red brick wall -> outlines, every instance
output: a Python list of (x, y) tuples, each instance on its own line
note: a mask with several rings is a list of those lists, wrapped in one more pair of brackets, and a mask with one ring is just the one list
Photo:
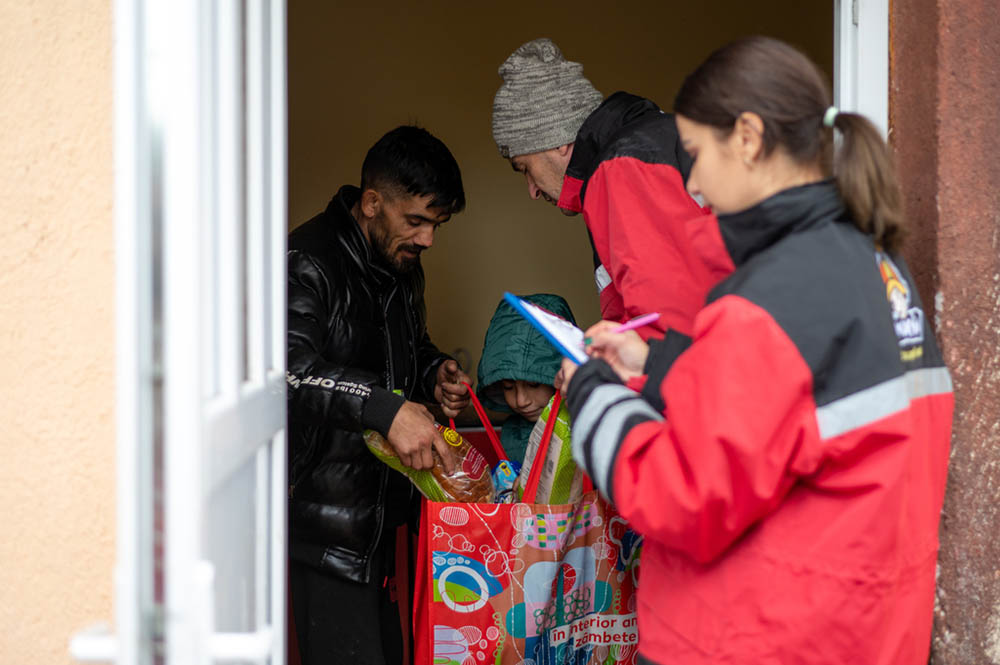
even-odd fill
[(890, 137), (896, 155), (911, 234), (905, 250), (929, 314), (935, 311), (937, 331), (956, 387), (956, 409), (949, 480), (941, 529), (941, 546), (932, 663), (970, 665), (980, 663), (1000, 664), (1000, 4), (995, 0), (897, 0), (891, 10)]

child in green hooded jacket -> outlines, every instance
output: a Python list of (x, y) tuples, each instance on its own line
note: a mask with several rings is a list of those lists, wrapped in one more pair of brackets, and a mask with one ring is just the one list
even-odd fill
[[(511, 461), (522, 464), (530, 434), (542, 412), (554, 394), (554, 379), (561, 366), (562, 355), (547, 339), (505, 301), (501, 300), (491, 320), (485, 336), (484, 346), (478, 369), (477, 396), (486, 407), (495, 411), (512, 413), (504, 422), (501, 433), (501, 442)], [(535, 294), (520, 297), (574, 323), (574, 318), (568, 304), (562, 297), (551, 294)]]

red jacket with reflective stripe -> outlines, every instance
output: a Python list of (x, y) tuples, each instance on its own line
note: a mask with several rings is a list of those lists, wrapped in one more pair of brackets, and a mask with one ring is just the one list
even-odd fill
[(621, 322), (649, 312), (661, 312), (658, 322), (638, 329), (644, 339), (652, 335), (662, 336), (668, 327), (690, 336), (694, 318), (711, 286), (730, 273), (733, 267), (723, 248), (714, 217), (687, 194), (684, 181), (691, 161), (680, 146), (673, 114), (663, 113), (653, 102), (619, 91), (605, 100), (586, 120), (577, 136), (558, 205), (565, 210), (583, 213), (595, 254), (595, 279), (600, 295), (602, 318)]
[(574, 455), (644, 539), (638, 606), (641, 655), (655, 663), (853, 663), (914, 665), (926, 663), (930, 643), (939, 517), (944, 495), (953, 405), (950, 379), (903, 260), (880, 250), (849, 221), (832, 182), (786, 190), (743, 213), (719, 218), (721, 233), (738, 269), (713, 290), (695, 322), (693, 340), (685, 351), (654, 343), (647, 368), (666, 376), (662, 382), (649, 381), (641, 397), (620, 384), (608, 366), (597, 360), (580, 367), (570, 386), (569, 403), (574, 419)]

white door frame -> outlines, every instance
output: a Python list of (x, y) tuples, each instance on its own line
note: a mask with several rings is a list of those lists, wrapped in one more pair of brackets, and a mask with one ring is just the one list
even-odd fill
[(834, 0), (834, 105), (844, 111), (856, 112), (866, 116), (876, 125), (884, 138), (888, 137), (889, 75), (889, 0)]
[(146, 88), (147, 81), (145, 4), (136, 0), (114, 1), (113, 57), (113, 158), (114, 178), (116, 383), (115, 398), (116, 428), (116, 554), (113, 574), (114, 632), (103, 622), (73, 635), (69, 651), (76, 661), (152, 665), (152, 625), (159, 613), (153, 595), (153, 547), (154, 487), (151, 458), (139, 452), (154, 450), (154, 397), (162, 378), (154, 350), (154, 330), (159, 324), (153, 313), (153, 286), (154, 268), (151, 190), (153, 157)]
[[(285, 309), (286, 175), (285, 0), (114, 0), (114, 167), (115, 171), (117, 504), (114, 598), (115, 630), (101, 624), (72, 636), (70, 654), (82, 662), (114, 662), (120, 665), (197, 664), (238, 661), (283, 665), (285, 656)], [(211, 517), (224, 531), (231, 529), (243, 567), (226, 566), (228, 535), (212, 538)], [(236, 527), (218, 518), (232, 513)]]

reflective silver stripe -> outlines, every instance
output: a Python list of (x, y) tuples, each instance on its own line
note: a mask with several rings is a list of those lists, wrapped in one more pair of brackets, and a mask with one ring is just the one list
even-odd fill
[(635, 397), (611, 407), (599, 423), (592, 442), (591, 458), (593, 467), (591, 476), (606, 496), (610, 496), (610, 492), (614, 461), (614, 455), (626, 434), (623, 429), (626, 420), (637, 415), (651, 421), (664, 421), (663, 417), (641, 398)]
[(584, 456), (583, 446), (585, 441), (596, 424), (597, 419), (610, 404), (620, 399), (635, 395), (635, 393), (624, 386), (613, 384), (605, 384), (597, 388), (589, 395), (578, 416), (572, 423), (572, 450), (574, 458), (580, 466), (585, 466), (586, 462)]
[(612, 278), (602, 263), (595, 271), (595, 281), (598, 293), (602, 293), (604, 289), (612, 283)]
[[(650, 420), (663, 421), (662, 416), (632, 390), (622, 385), (608, 384), (595, 389), (588, 398), (573, 426), (572, 446), (574, 459), (585, 469), (599, 488), (607, 493), (610, 486), (610, 475), (613, 465), (613, 455), (625, 434), (622, 430), (625, 420), (637, 414)], [(591, 451), (591, 464), (587, 464), (585, 448), (589, 440)]]
[(952, 383), (947, 369), (942, 367), (912, 370), (904, 375), (876, 385), (817, 408), (816, 415), (821, 439), (828, 439), (877, 421), (907, 408), (911, 400), (936, 394), (952, 392)]

